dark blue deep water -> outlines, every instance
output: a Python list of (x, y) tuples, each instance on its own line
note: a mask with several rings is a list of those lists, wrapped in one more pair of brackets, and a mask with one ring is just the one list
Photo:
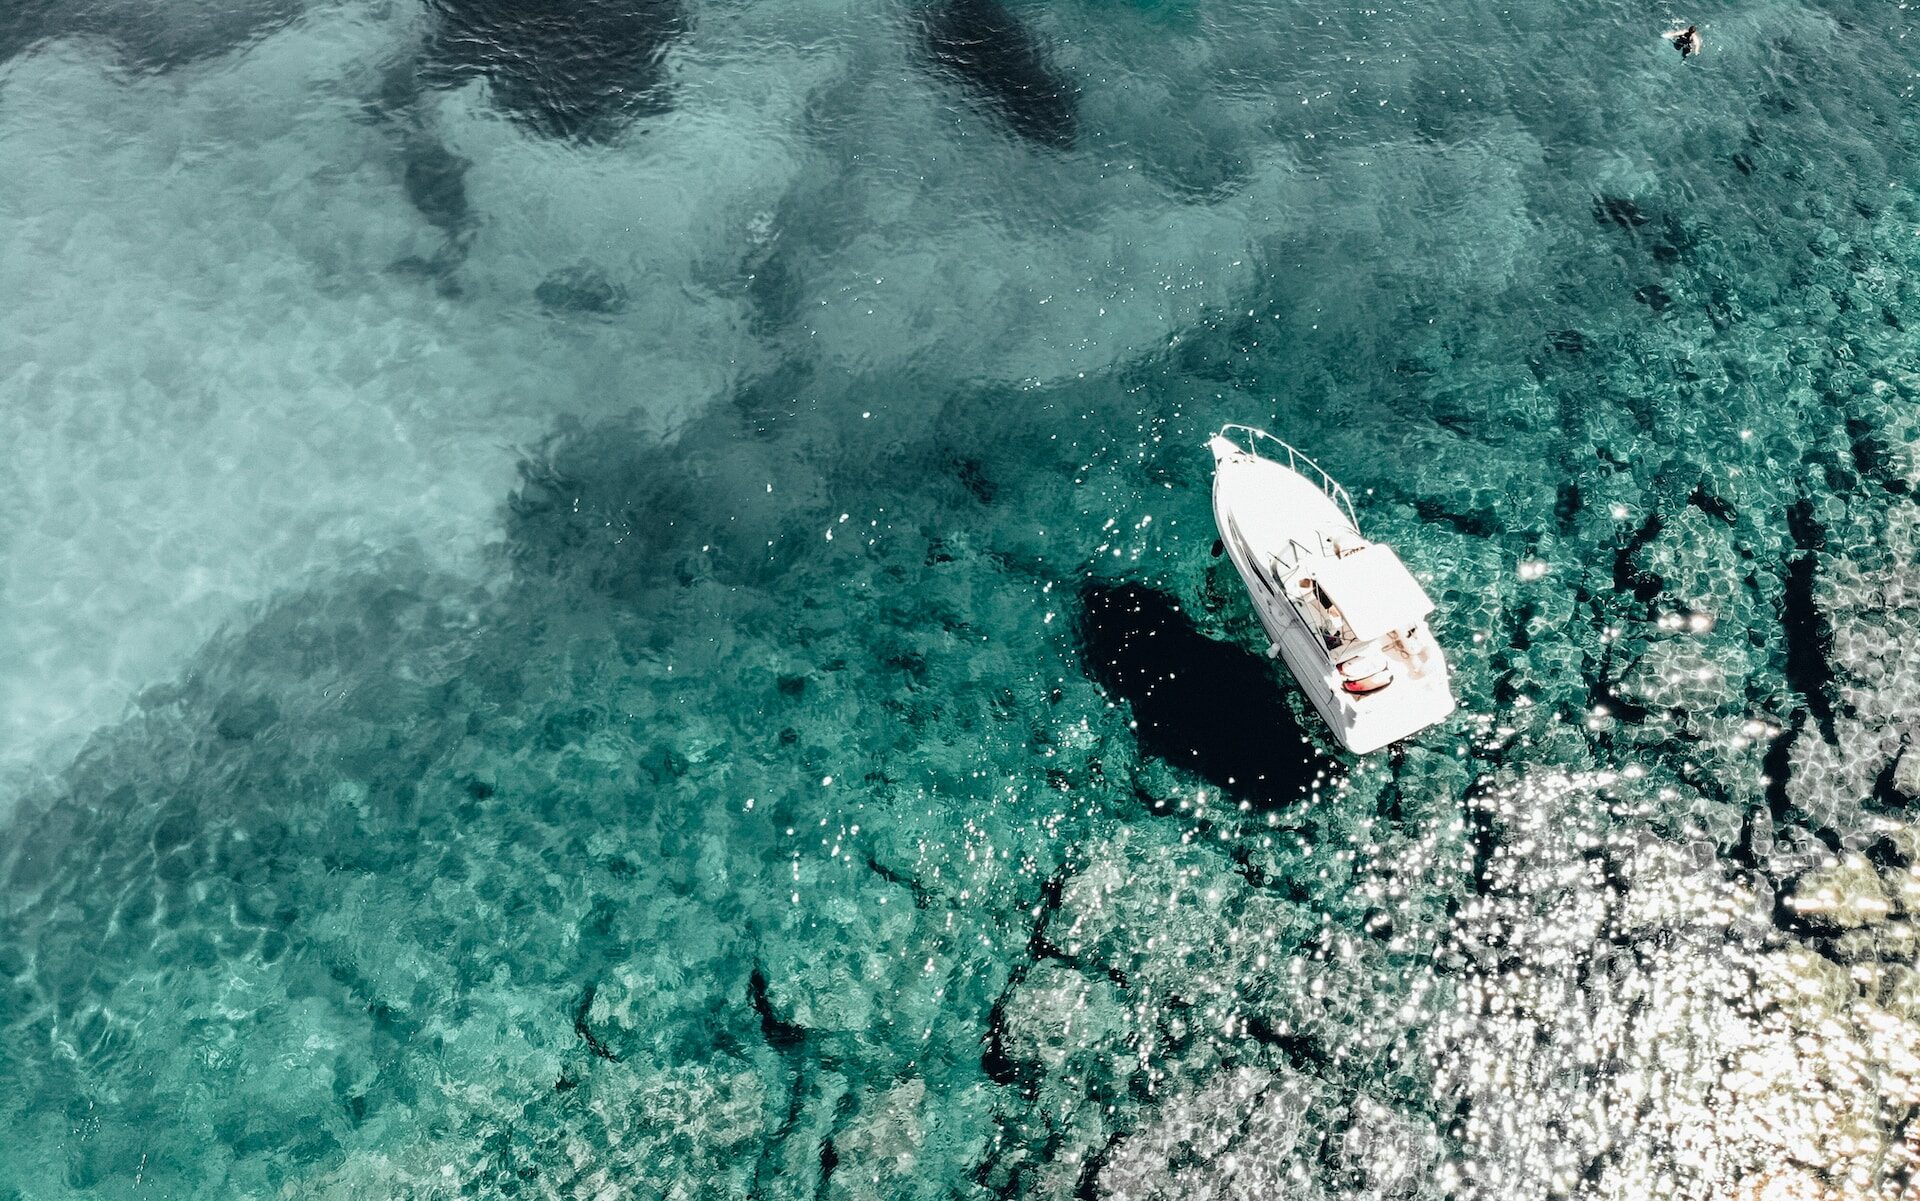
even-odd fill
[[(1904, 4), (1414, 0), (1377, 6), (1126, 0), (12, 0), (0, 13), (0, 1201), (151, 1198), (1374, 1199), (1827, 1201), (1920, 1191), (1920, 357), (1920, 41)], [(1268, 659), (1239, 579), (1213, 549), (1206, 436), (1227, 420), (1259, 423), (1311, 451), (1429, 583), (1461, 703), (1450, 723), (1365, 761), (1343, 754)], [(1659, 35), (1694, 20), (1706, 51), (1685, 63)]]

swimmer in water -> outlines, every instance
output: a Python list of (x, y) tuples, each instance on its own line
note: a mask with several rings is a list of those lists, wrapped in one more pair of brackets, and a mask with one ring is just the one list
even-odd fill
[(1700, 52), (1702, 48), (1702, 41), (1696, 25), (1690, 25), (1683, 30), (1670, 31), (1664, 35), (1666, 39), (1673, 43), (1684, 59)]

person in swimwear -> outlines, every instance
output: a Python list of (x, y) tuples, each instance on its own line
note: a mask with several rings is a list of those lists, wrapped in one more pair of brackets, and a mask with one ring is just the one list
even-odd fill
[(1690, 25), (1683, 30), (1670, 31), (1664, 35), (1679, 51), (1684, 59), (1700, 52), (1702, 48), (1702, 40), (1696, 25)]

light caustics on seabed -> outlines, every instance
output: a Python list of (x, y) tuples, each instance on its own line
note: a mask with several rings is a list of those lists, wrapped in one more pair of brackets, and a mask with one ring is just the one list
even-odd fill
[[(771, 4), (87, 0), (0, 8), (0, 781), (0, 1199), (243, 1196), (1898, 1198), (1914, 1193), (1920, 1025), (1915, 966), (1920, 611), (1912, 38), (1904, 9), (1786, 4), (1703, 15), (1704, 51), (1681, 63), (1656, 21), (1610, 8), (1457, 4), (1323, 14), (1236, 3), (1086, 5), (940, 0), (883, 10)], [(1460, 708), (1443, 723), (1364, 759), (1342, 753), (1263, 649), (1244, 583), (1213, 546), (1206, 436), (1235, 420), (1286, 433), (1351, 488), (1366, 532), (1416, 571)]]

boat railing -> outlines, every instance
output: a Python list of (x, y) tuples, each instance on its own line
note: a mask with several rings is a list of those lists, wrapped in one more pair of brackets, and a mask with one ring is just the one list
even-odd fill
[(1231, 423), (1221, 427), (1220, 434), (1231, 441), (1235, 430), (1244, 436), (1250, 452), (1259, 456), (1261, 443), (1269, 443), (1285, 455), (1285, 461), (1290, 469), (1317, 483), (1325, 494), (1342, 508), (1357, 533), (1359, 526), (1350, 495), (1329, 473), (1312, 459), (1287, 442), (1259, 428), (1239, 423)]

